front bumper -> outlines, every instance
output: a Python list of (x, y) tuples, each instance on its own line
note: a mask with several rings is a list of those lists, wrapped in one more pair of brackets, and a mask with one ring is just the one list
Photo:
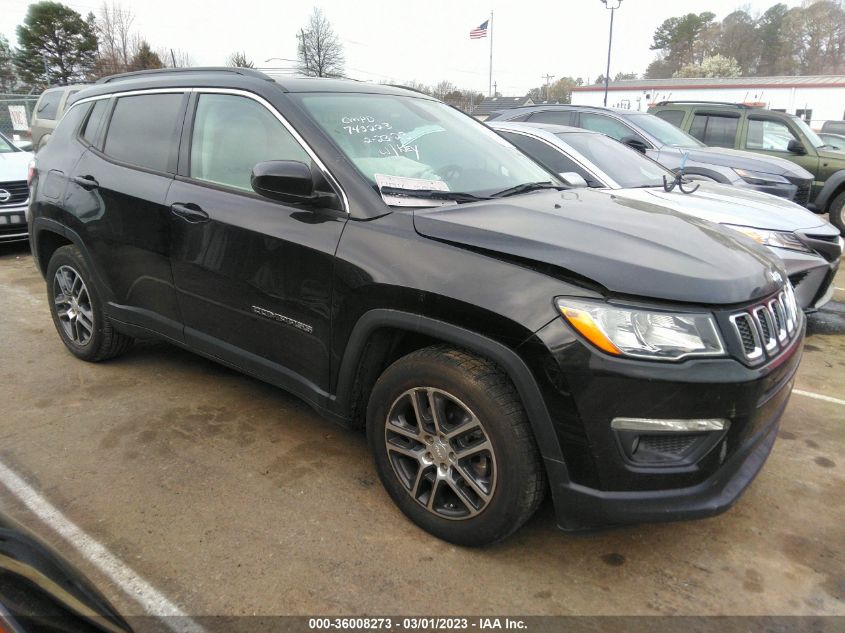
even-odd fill
[(770, 248), (783, 261), (786, 272), (793, 286), (798, 303), (802, 309), (809, 312), (818, 309), (831, 300), (833, 293), (833, 281), (840, 264), (840, 258), (830, 261), (815, 253), (804, 253), (797, 251), (779, 248)]
[(26, 216), (27, 208), (27, 203), (10, 207), (4, 207), (0, 206), (0, 243), (9, 242), (24, 241), (28, 239), (28, 229)]
[[(730, 508), (761, 469), (775, 441), (779, 420), (787, 404), (803, 348), (802, 330), (780, 355), (756, 369), (729, 358), (689, 360), (678, 364), (633, 361), (613, 358), (588, 348), (558, 319), (536, 334), (556, 360), (548, 359), (535, 368), (544, 373), (541, 387), (560, 441), (564, 462), (545, 459), (559, 526), (568, 531), (622, 524), (693, 519), (715, 515)], [(729, 427), (689, 460), (665, 463), (634, 463), (622, 447), (617, 432), (610, 427), (612, 419), (624, 416), (663, 419), (721, 418), (729, 420)]]

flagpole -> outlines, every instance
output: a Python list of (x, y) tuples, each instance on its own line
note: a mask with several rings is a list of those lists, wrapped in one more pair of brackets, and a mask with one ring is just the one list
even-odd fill
[(493, 49), (493, 12), (491, 9), (489, 28), (488, 28), (490, 36), (490, 46), (489, 69), (489, 75), (488, 96), (493, 97), (492, 90), (492, 71)]

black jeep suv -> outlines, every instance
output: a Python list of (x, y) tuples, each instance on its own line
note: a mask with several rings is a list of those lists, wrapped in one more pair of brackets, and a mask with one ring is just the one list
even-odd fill
[(31, 207), (31, 242), (58, 333), (69, 350), (82, 360), (103, 361), (127, 350), (135, 337), (159, 337), (286, 389), (343, 424), (365, 426), (380, 480), (401, 510), (424, 529), (454, 543), (479, 545), (505, 538), (527, 520), (550, 488), (561, 528), (709, 516), (727, 509), (753, 479), (771, 449), (801, 355), (804, 321), (781, 267), (753, 242), (705, 222), (649, 204), (628, 202), (603, 191), (570, 190), (483, 124), (429, 97), (402, 89), (343, 80), (270, 78), (250, 69), (191, 69), (110, 77), (80, 92), (37, 159)]

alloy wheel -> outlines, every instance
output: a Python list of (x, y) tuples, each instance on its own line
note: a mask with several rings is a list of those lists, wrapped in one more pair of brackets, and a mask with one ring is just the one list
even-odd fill
[(470, 408), (454, 396), (442, 390), (429, 387), (418, 387), (404, 392), (391, 406), (385, 426), (385, 443), (388, 457), (394, 472), (410, 496), (430, 512), (440, 517), (453, 520), (461, 520), (477, 516), (488, 506), (495, 492), (497, 471), (496, 458), (489, 436), (483, 424)]
[(67, 265), (62, 265), (56, 272), (53, 282), (53, 294), (57, 317), (67, 337), (77, 345), (84, 346), (90, 341), (94, 331), (94, 317), (88, 290), (82, 278), (76, 270)]

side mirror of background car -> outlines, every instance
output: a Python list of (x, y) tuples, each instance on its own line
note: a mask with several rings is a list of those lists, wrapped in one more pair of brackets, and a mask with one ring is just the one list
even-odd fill
[(645, 154), (648, 147), (644, 142), (637, 138), (633, 136), (628, 136), (621, 139), (621, 142), (635, 150), (641, 153)]
[(796, 139), (791, 139), (787, 145), (787, 151), (794, 154), (801, 155), (806, 154), (806, 151), (802, 143)]
[(255, 165), (251, 173), (251, 186), (255, 192), (267, 198), (284, 202), (306, 204), (318, 204), (331, 207), (336, 206), (331, 202), (336, 202), (337, 198), (334, 194), (315, 191), (314, 178), (311, 168), (304, 163), (297, 161), (279, 161), (264, 161)]
[(569, 186), (575, 188), (584, 188), (588, 187), (588, 183), (581, 175), (576, 172), (560, 172), (559, 176), (564, 183)]

